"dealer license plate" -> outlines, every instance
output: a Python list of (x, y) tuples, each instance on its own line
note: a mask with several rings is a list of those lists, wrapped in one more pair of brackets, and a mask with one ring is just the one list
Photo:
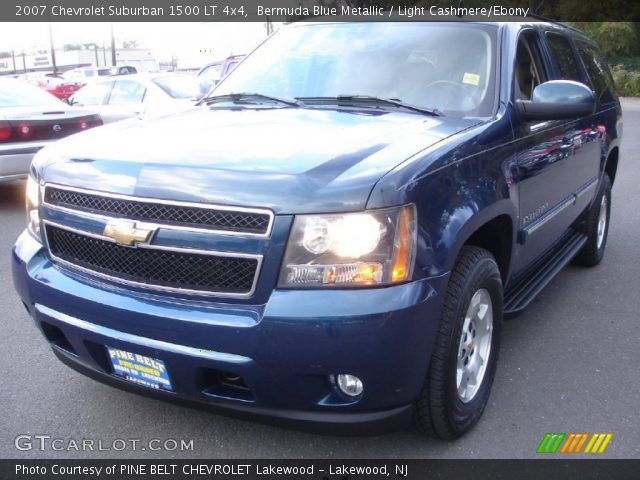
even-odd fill
[(113, 374), (134, 383), (156, 389), (172, 391), (172, 385), (165, 364), (162, 360), (156, 359), (138, 354), (106, 346), (108, 351), (113, 368)]

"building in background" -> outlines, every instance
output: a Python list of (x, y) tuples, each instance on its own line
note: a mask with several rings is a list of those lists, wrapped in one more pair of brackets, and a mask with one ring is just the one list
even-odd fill
[[(94, 48), (62, 51), (56, 49), (55, 54), (58, 73), (78, 67), (111, 67), (111, 48), (95, 47)], [(19, 52), (13, 52), (13, 55), (0, 58), (0, 74), (19, 74), (33, 72), (51, 72), (53, 68), (50, 52), (26, 54)], [(159, 65), (153, 50), (141, 48), (122, 48), (116, 50), (116, 64), (133, 66), (140, 72), (159, 71)]]
[(273, 22), (262, 23), (258, 22), (177, 22), (172, 24), (131, 22), (117, 23), (100, 22), (83, 25), (60, 22), (51, 24), (52, 38), (41, 23), (10, 24), (0, 22), (0, 74), (20, 74), (32, 72), (53, 72), (50, 52), (51, 44), (55, 46), (56, 68), (60, 72), (79, 67), (112, 67), (111, 40), (112, 31), (116, 50), (116, 65), (130, 65), (142, 72), (162, 70), (198, 72), (204, 65), (224, 59), (232, 55), (248, 54), (270, 34), (279, 29), (284, 24)]

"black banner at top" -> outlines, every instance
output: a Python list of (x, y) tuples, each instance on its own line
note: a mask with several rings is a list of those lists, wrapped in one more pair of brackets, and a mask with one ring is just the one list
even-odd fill
[(539, 16), (559, 21), (589, 22), (594, 21), (640, 21), (640, 2), (624, 0), (609, 0), (603, 3), (585, 0), (462, 0), (451, 1), (441, 0), (410, 1), (396, 0), (3, 0), (0, 4), (0, 21), (108, 22), (213, 22), (217, 21), (262, 22), (268, 21), (285, 22), (307, 19), (317, 21), (443, 21), (447, 20), (518, 21), (535, 19)]

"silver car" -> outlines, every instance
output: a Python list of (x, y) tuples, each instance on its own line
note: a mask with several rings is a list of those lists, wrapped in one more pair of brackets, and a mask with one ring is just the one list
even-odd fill
[(199, 82), (194, 76), (188, 75), (168, 73), (159, 74), (138, 74), (122, 76), (108, 77), (93, 82), (86, 85), (69, 98), (68, 102), (73, 106), (88, 107), (98, 111), (105, 124), (129, 118), (160, 115), (189, 108), (201, 94)]
[(42, 147), (55, 140), (102, 124), (100, 117), (93, 112), (72, 108), (49, 93), (22, 80), (7, 78), (0, 78), (0, 182), (22, 178), (26, 178), (32, 158)]

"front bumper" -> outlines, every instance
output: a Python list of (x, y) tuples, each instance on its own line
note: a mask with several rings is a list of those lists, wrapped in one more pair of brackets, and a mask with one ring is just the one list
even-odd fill
[[(213, 301), (184, 300), (130, 291), (52, 265), (41, 245), (25, 232), (20, 236), (13, 250), (13, 273), (15, 286), (26, 307), (60, 359), (73, 368), (111, 385), (169, 400), (226, 410), (231, 413), (252, 415), (322, 427), (338, 432), (340, 426), (350, 428), (359, 425), (369, 432), (405, 426), (411, 418), (412, 405), (422, 388), (437, 330), (442, 298), (437, 293), (446, 285), (446, 275), (387, 288), (354, 290), (274, 290), (264, 305), (217, 303)], [(104, 345), (164, 360), (175, 392), (164, 392), (132, 384), (113, 375)], [(360, 377), (364, 384), (364, 394), (355, 400), (340, 393), (331, 380), (331, 374), (349, 373)], [(235, 389), (219, 382), (219, 372), (227, 372), (242, 377), (248, 389)]]

